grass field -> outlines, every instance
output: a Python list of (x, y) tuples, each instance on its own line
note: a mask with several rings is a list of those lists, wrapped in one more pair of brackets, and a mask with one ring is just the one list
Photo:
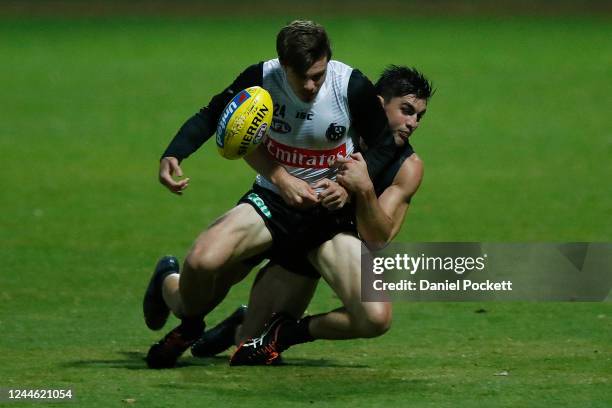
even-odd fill
[[(404, 303), (395, 305), (394, 328), (382, 338), (370, 341), (316, 342), (286, 352), (287, 366), (276, 368), (229, 368), (226, 357), (203, 360), (184, 358), (179, 370), (146, 370), (143, 358), (149, 345), (162, 335), (148, 331), (141, 318), (141, 295), (155, 260), (165, 252), (183, 256), (197, 233), (235, 202), (254, 178), (244, 163), (222, 160), (209, 143), (182, 167), (193, 182), (184, 197), (172, 196), (156, 182), (157, 160), (179, 125), (248, 64), (274, 56), (273, 36), (286, 19), (270, 17), (250, 32), (247, 20), (199, 19), (112, 19), (104, 20), (0, 20), (0, 107), (0, 149), (4, 163), (1, 174), (0, 387), (73, 387), (79, 406), (115, 406), (130, 398), (139, 406), (345, 406), (478, 407), (483, 406), (608, 407), (612, 405), (612, 308), (610, 303)], [(610, 241), (612, 234), (612, 139), (610, 113), (612, 106), (612, 29), (608, 19), (526, 18), (414, 19), (321, 18), (332, 36), (335, 57), (359, 68), (374, 79), (388, 63), (416, 65), (433, 79), (437, 92), (413, 144), (427, 165), (425, 179), (398, 241)], [(208, 321), (213, 323), (246, 299), (250, 280), (237, 286)], [(319, 313), (339, 304), (323, 284), (309, 310)]]

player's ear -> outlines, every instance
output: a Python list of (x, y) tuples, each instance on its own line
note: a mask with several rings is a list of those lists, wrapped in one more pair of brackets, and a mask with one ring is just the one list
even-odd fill
[(377, 96), (380, 102), (384, 109), (385, 104), (384, 102), (384, 98), (382, 96), (378, 95)]

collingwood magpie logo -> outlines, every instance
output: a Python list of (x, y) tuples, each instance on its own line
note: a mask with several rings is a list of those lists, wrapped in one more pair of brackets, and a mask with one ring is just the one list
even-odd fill
[(335, 123), (331, 123), (326, 132), (326, 138), (331, 141), (336, 141), (340, 139), (345, 135), (346, 131), (346, 127), (344, 126), (338, 125)]

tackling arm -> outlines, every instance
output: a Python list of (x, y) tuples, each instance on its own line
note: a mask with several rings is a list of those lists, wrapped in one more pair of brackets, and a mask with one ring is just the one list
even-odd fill
[(349, 163), (344, 165), (349, 169), (338, 176), (339, 182), (354, 193), (356, 209), (357, 229), (362, 239), (370, 249), (379, 249), (385, 246), (399, 233), (407, 211), (411, 197), (415, 194), (421, 182), (423, 174), (423, 162), (414, 154), (405, 160), (395, 177), (392, 184), (377, 198), (372, 184), (366, 173), (359, 176), (358, 172), (353, 172), (354, 177), (349, 174), (352, 170)]

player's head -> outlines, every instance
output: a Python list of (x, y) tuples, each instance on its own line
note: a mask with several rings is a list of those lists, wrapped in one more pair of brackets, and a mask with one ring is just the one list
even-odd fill
[(322, 26), (311, 21), (296, 20), (281, 29), (277, 36), (276, 45), (279, 61), (285, 70), (289, 84), (298, 97), (303, 101), (308, 102), (314, 99), (325, 80), (327, 64), (332, 54), (329, 39), (325, 30)]
[(426, 111), (428, 99), (433, 95), (432, 86), (428, 79), (416, 69), (403, 66), (390, 65), (384, 70), (375, 86), (388, 118), (390, 127), (392, 131), (397, 145), (402, 147), (417, 128)]

